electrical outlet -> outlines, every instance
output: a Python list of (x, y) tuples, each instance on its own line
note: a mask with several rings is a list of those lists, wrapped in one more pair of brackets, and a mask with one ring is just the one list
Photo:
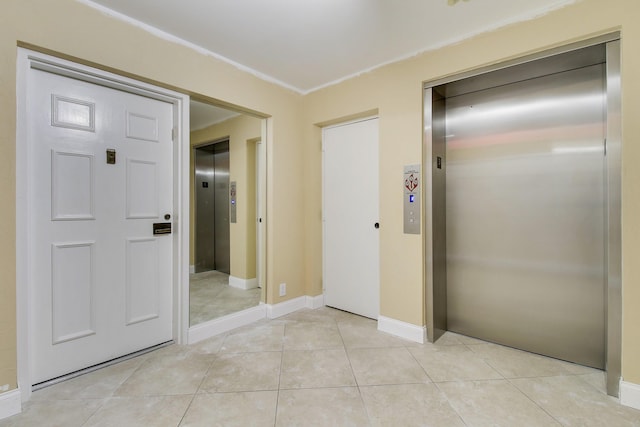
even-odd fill
[(286, 294), (286, 283), (281, 283), (279, 289), (279, 296), (285, 296)]

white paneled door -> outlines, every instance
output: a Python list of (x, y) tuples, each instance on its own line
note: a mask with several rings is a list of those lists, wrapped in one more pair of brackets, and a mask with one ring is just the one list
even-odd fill
[(371, 318), (377, 319), (379, 314), (379, 233), (378, 134), (378, 118), (323, 129), (323, 166), (324, 272), (323, 276), (325, 304), (340, 309)]
[(153, 223), (171, 223), (173, 214), (173, 105), (165, 102), (47, 72), (30, 69), (27, 78), (27, 114), (29, 234), (29, 321), (31, 380), (34, 384), (119, 357), (172, 339), (172, 235), (154, 235)]

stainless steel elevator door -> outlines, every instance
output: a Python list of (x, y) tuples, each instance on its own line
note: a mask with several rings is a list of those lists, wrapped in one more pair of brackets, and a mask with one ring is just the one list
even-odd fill
[(446, 99), (446, 180), (447, 318), (449, 330), (533, 352), (599, 368), (604, 368), (605, 311), (604, 294), (604, 144), (605, 94), (603, 65), (596, 65)]
[(228, 143), (222, 142), (195, 149), (195, 235), (195, 271), (199, 272), (211, 270), (216, 270), (230, 274), (230, 240), (229, 217), (229, 150)]

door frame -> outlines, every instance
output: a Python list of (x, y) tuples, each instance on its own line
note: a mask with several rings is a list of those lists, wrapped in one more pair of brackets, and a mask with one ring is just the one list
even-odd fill
[(252, 141), (255, 146), (255, 164), (256, 180), (255, 184), (256, 192), (256, 198), (255, 203), (256, 207), (254, 220), (256, 221), (256, 278), (258, 282), (258, 287), (262, 289), (261, 294), (261, 301), (265, 302), (265, 266), (266, 262), (265, 249), (265, 239), (264, 224), (265, 210), (266, 176), (264, 173), (266, 164), (264, 138), (265, 132), (263, 127), (261, 137)]
[(174, 211), (172, 301), (173, 308), (172, 333), (174, 341), (179, 344), (186, 343), (189, 324), (188, 289), (189, 270), (189, 96), (174, 91), (35, 51), (18, 47), (16, 98), (17, 107), (16, 116), (16, 315), (17, 337), (17, 381), (23, 403), (30, 399), (32, 391), (30, 368), (31, 361), (30, 352), (29, 295), (31, 288), (29, 252), (29, 217), (32, 208), (29, 204), (27, 191), (31, 173), (26, 141), (27, 127), (27, 84), (28, 74), (32, 68), (131, 93), (167, 102), (173, 104), (174, 131), (173, 140), (173, 201)]

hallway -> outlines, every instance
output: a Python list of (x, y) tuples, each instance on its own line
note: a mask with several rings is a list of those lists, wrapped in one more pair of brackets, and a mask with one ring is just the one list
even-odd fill
[(448, 333), (434, 345), (408, 342), (377, 331), (375, 321), (325, 307), (315, 310), (303, 310), (278, 319), (262, 321), (190, 346), (171, 346), (35, 392), (19, 415), (0, 421), (0, 426), (259, 426), (347, 426), (460, 426), (493, 425), (516, 426), (640, 426), (640, 412), (620, 405), (605, 393), (604, 374), (600, 371)]

